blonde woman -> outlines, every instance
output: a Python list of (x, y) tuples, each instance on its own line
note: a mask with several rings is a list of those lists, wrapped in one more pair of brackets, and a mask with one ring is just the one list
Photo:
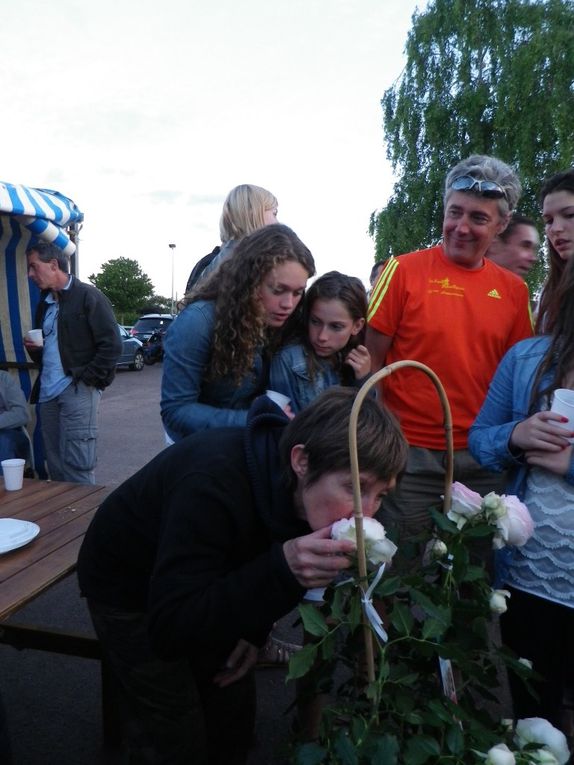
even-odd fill
[(219, 225), (222, 246), (214, 248), (212, 252), (197, 263), (191, 273), (186, 286), (186, 294), (192, 289), (197, 282), (211, 272), (223, 261), (230, 257), (241, 239), (267, 225), (277, 223), (278, 202), (275, 196), (269, 191), (259, 186), (248, 184), (242, 184), (232, 189), (227, 196), (224, 203)]

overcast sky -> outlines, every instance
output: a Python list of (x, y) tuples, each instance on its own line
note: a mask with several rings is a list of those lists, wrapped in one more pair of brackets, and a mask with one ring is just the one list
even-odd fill
[(123, 256), (138, 260), (160, 294), (171, 297), (172, 259), (169, 243), (175, 243), (175, 291), (180, 297), (192, 265), (219, 242), (218, 222), (226, 192), (242, 182), (265, 186), (279, 198), (279, 220), (291, 226), (314, 253), (319, 274), (334, 268), (367, 279), (373, 259), (373, 245), (367, 231), (371, 211), (384, 205), (392, 189), (392, 173), (385, 156), (380, 99), (404, 68), (404, 46), (414, 10), (427, 4), (422, 0), (149, 0), (20, 0), (3, 4), (0, 32), (3, 107), (0, 127), (2, 158), (0, 180), (57, 190), (72, 198), (86, 215), (80, 243), (80, 277), (85, 280), (106, 261)]

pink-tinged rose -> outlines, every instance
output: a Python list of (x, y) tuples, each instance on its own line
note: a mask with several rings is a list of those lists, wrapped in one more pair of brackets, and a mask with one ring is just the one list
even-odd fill
[(493, 747), (488, 751), (484, 765), (516, 765), (516, 760), (512, 752), (506, 744), (501, 743)]
[(447, 513), (447, 517), (451, 520), (456, 523), (459, 530), (471, 519), (479, 515), (482, 510), (482, 498), (480, 494), (469, 489), (463, 484), (459, 482), (455, 482), (452, 486), (451, 503), (450, 509)]
[[(382, 563), (389, 563), (396, 552), (397, 548), (392, 541), (386, 538), (386, 533), (383, 525), (373, 518), (363, 518), (363, 530), (366, 558), (374, 565), (379, 565)], [(354, 518), (350, 519), (342, 519), (334, 523), (331, 529), (331, 537), (338, 540), (343, 539), (349, 540), (356, 543), (356, 531)]]
[(495, 548), (499, 548), (505, 545), (520, 546), (524, 545), (532, 535), (534, 531), (534, 525), (527, 507), (514, 495), (507, 496), (503, 495), (501, 499), (504, 501), (504, 505), (506, 509), (506, 513), (496, 519), (497, 532), (494, 539), (493, 544)]
[[(538, 751), (538, 755), (547, 752), (553, 755), (559, 765), (566, 765), (570, 758), (570, 753), (567, 744), (567, 740), (564, 734), (545, 719), (536, 717), (523, 719), (518, 721), (516, 727), (516, 742), (521, 748), (530, 743), (539, 744), (544, 745), (542, 749)], [(538, 759), (539, 762), (553, 762), (550, 760)]]

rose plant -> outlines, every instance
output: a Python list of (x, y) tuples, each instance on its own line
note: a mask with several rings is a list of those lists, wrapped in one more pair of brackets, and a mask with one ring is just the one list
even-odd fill
[[(322, 602), (299, 606), (300, 617), (310, 641), (291, 658), (288, 679), (297, 680), (299, 689), (309, 697), (329, 696), (320, 713), (320, 724), (312, 740), (294, 741), (290, 760), (297, 765), (425, 765), (480, 765), (507, 765), (540, 762), (540, 756), (557, 756), (544, 738), (519, 747), (505, 724), (492, 718), (491, 707), (497, 702), (500, 662), (527, 682), (534, 670), (507, 649), (490, 646), (487, 629), (492, 618), (492, 599), (499, 611), (506, 605), (505, 592), (493, 593), (485, 561), (476, 556), (476, 540), (517, 539), (513, 531), (501, 531), (500, 521), (523, 513), (503, 496), (489, 495), (488, 501), (455, 483), (450, 513), (431, 511), (436, 525), (431, 539), (427, 539), (427, 554), (417, 566), (400, 566), (401, 546), (390, 564), (393, 550), (386, 530), (363, 519), (366, 552), (377, 550), (365, 581), (361, 581), (356, 568), (346, 570), (351, 576), (326, 588)], [(368, 682), (363, 641), (364, 614), (373, 612), (375, 604), (385, 629), (366, 624), (372, 630), (375, 655), (375, 681)], [(355, 540), (353, 520), (337, 524), (333, 532)], [(385, 567), (382, 578), (375, 568), (381, 560)], [(522, 522), (521, 540), (529, 527)]]

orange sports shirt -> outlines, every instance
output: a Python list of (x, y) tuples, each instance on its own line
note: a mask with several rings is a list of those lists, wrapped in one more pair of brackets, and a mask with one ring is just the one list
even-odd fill
[[(408, 359), (424, 363), (438, 375), (448, 395), (453, 419), (454, 449), (466, 448), (468, 431), (480, 409), (497, 366), (506, 351), (518, 341), (533, 334), (528, 288), (520, 278), (486, 259), (479, 269), (469, 270), (449, 260), (440, 246), (390, 258), (371, 293), (367, 323), (374, 329), (393, 338), (385, 364)], [(440, 450), (446, 448), (442, 408), (434, 386), (426, 374), (416, 369), (405, 369), (394, 373), (382, 381), (383, 402), (399, 417), (404, 434), (411, 445)]]

